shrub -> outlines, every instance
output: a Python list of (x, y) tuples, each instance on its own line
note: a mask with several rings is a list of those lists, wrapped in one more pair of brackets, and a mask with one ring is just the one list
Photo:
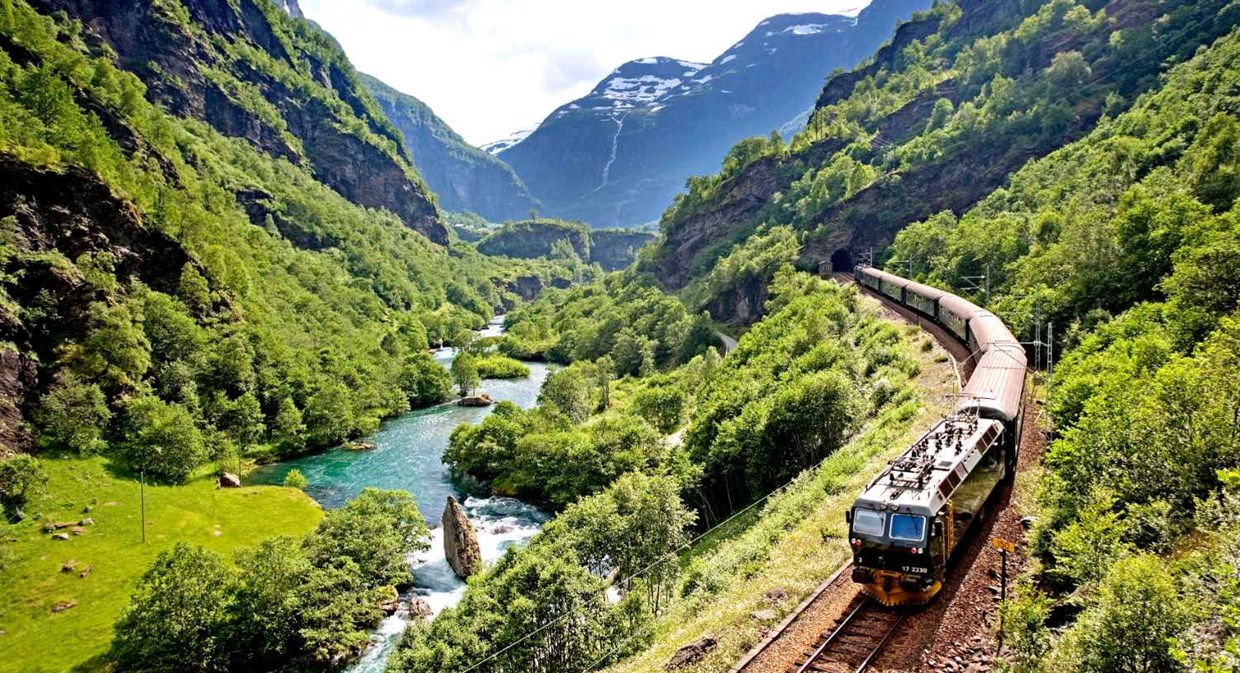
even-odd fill
[(305, 489), (308, 483), (306, 478), (299, 469), (294, 468), (288, 473), (283, 481), (284, 486), (301, 490)]
[(57, 374), (53, 383), (35, 411), (33, 419), (38, 432), (37, 442), (42, 448), (66, 450), (85, 455), (96, 453), (105, 446), (101, 432), (107, 425), (111, 417), (104, 393), (97, 385), (86, 383), (70, 371), (63, 370)]
[(28, 454), (17, 454), (0, 461), (0, 513), (12, 523), (24, 519), (27, 502), (41, 492), (46, 482), (46, 477), (38, 460)]
[(182, 542), (158, 555), (150, 569), (142, 576), (132, 596), (130, 604), (117, 623), (112, 653), (122, 669), (136, 673), (172, 671), (221, 671), (227, 668), (227, 640), (229, 613), (232, 607), (236, 576), (218, 554)]
[(477, 358), (475, 364), (479, 377), (485, 379), (506, 379), (527, 377), (530, 373), (529, 368), (517, 360), (503, 355), (489, 354)]
[(167, 403), (154, 396), (147, 395), (132, 400), (126, 407), (123, 422), (123, 434), (118, 456), (123, 464), (135, 472), (143, 472), (158, 480), (176, 483), (182, 483), (193, 470), (204, 462), (207, 456), (202, 435), (190, 413), (181, 405)]

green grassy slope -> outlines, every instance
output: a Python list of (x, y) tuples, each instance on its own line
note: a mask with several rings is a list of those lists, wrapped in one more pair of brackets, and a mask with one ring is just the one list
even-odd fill
[[(213, 474), (202, 474), (183, 486), (146, 485), (147, 542), (142, 544), (139, 482), (111, 472), (103, 458), (50, 458), (43, 461), (49, 479), (46, 496), (30, 506), (33, 515), (21, 524), (6, 527), (0, 549), (3, 565), (0, 569), (0, 634), (0, 671), (19, 673), (68, 670), (82, 665), (90, 671), (89, 661), (106, 651), (112, 638), (112, 625), (123, 609), (136, 582), (158, 553), (183, 540), (228, 555), (234, 550), (252, 545), (279, 533), (299, 536), (313, 529), (322, 512), (308, 496), (295, 489), (273, 487), (217, 488)], [(66, 541), (56, 540), (42, 528), (44, 522), (79, 521), (88, 517), (95, 522)], [(53, 610), (56, 604), (75, 600), (76, 606), (58, 613)], [(74, 566), (70, 572), (61, 572), (66, 563)], [(78, 575), (89, 566), (86, 578)]]

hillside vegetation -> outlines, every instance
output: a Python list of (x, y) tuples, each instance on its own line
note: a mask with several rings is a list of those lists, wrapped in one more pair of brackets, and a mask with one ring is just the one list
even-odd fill
[(999, 186), (1013, 170), (1087, 134), (1103, 116), (1125, 110), (1140, 93), (1159, 86), (1158, 74), (1240, 23), (1240, 9), (1228, 1), (1166, 2), (1148, 0), (1019, 2), (1015, 0), (963, 0), (939, 5), (898, 28), (893, 40), (858, 70), (830, 77), (806, 129), (788, 142), (776, 136), (747, 139), (729, 150), (717, 175), (693, 177), (660, 221), (665, 240), (646, 264), (668, 289), (685, 289), (703, 306), (710, 306), (716, 319), (752, 322), (760, 313), (737, 311), (751, 305), (774, 269), (744, 282), (703, 284), (730, 250), (776, 227), (789, 226), (802, 246), (798, 264), (815, 269), (822, 264), (846, 270), (871, 248), (881, 251), (904, 226), (946, 209), (962, 213)]
[[(900, 232), (891, 251), (930, 282), (959, 286), (971, 271), (989, 269), (993, 308), (1019, 328), (1032, 328), (1036, 315), (1054, 324), (1067, 351), (1052, 380), (1050, 407), (1058, 436), (1047, 457), (1034, 542), (1042, 566), (1010, 611), (1014, 616), (1019, 671), (1232, 670), (1240, 634), (1234, 621), (1240, 530), (1237, 505), (1240, 459), (1240, 218), (1240, 126), (1234, 113), (1240, 98), (1240, 32), (1233, 32), (1170, 71), (1159, 90), (1141, 97), (1126, 113), (1103, 120), (1090, 136), (1016, 172), (1007, 185), (958, 218), (944, 212)], [(1049, 626), (1069, 625), (1048, 637)]]
[[(391, 213), (360, 208), (316, 180), (307, 168), (264, 153), (242, 140), (226, 138), (201, 122), (172, 115), (147, 101), (145, 84), (116, 66), (106, 50), (88, 48), (80, 24), (44, 17), (19, 0), (6, 1), (0, 24), (7, 46), (0, 54), (0, 168), (4, 173), (5, 336), (18, 369), (27, 368), (24, 396), (10, 401), (34, 426), (34, 443), (43, 448), (89, 454), (108, 446), (128, 465), (175, 482), (201, 461), (248, 451), (298, 451), (373, 431), (380, 418), (446, 397), (439, 367), (425, 354), (428, 343), (450, 342), (516, 298), (504, 288), (520, 274), (547, 275), (550, 267), (494, 261), (465, 249), (448, 252), (407, 227)], [(161, 442), (177, 450), (156, 460), (151, 453)]]
[(655, 238), (653, 233), (635, 230), (611, 229), (592, 229), (583, 224), (558, 220), (533, 219), (507, 223), (478, 241), (476, 247), (481, 253), (521, 259), (545, 258), (563, 260), (578, 260), (588, 263), (598, 263), (603, 270), (612, 271), (626, 268), (636, 259), (638, 250)]
[[(116, 4), (0, 1), (0, 513), (6, 519), (0, 551), (0, 631), (9, 671), (118, 665), (122, 670), (271, 669), (294, 651), (302, 668), (331, 668), (363, 649), (396, 585), (409, 582), (404, 554), (422, 543), (409, 495), (366, 496), (344, 514), (328, 513), (323, 534), (304, 538), (323, 514), (298, 491), (273, 488), (216, 491), (218, 472), (238, 472), (247, 457), (262, 460), (328, 446), (376, 430), (381, 418), (448, 398), (451, 378), (429, 355), (428, 345), (463, 341), (499, 308), (515, 304), (519, 284), (541, 286), (572, 272), (551, 262), (491, 259), (467, 247), (449, 247), (432, 198), (403, 159), (400, 137), (359, 84), (344, 54), (323, 32), (266, 1), (134, 3), (124, 17)], [(147, 481), (148, 544), (142, 546), (136, 511), (140, 479)], [(42, 525), (87, 519), (83, 534), (57, 541)]]
[[(898, 329), (860, 301), (855, 291), (786, 268), (776, 281), (769, 318), (741, 338), (737, 349), (722, 360), (714, 349), (637, 373), (620, 370), (625, 348), (620, 343), (606, 352), (570, 350), (572, 364), (554, 373), (544, 385), (538, 407), (528, 412), (504, 403), (478, 426), (461, 426), (453, 434), (445, 459), (462, 472), (485, 479), (497, 490), (547, 500), (560, 512), (525, 549), (513, 550), (469, 584), (462, 602), (427, 625), (416, 625), (404, 638), (392, 669), (406, 673), (460, 670), (477, 665), (481, 671), (541, 670), (569, 672), (619, 661), (650, 645), (652, 629), (667, 630), (663, 617), (706, 605), (731, 582), (764, 568), (780, 533), (817, 508), (817, 488), (841, 489), (919, 413), (919, 397), (911, 382), (921, 369)], [(747, 541), (695, 556), (687, 547), (695, 523), (703, 530), (822, 462), (805, 486), (772, 502)], [(609, 313), (624, 295), (592, 288), (534, 303), (534, 310), (570, 317), (594, 305)], [(619, 602), (604, 600), (609, 584), (619, 591)], [(684, 427), (684, 443), (663, 436)], [(631, 295), (622, 305), (642, 307)]]

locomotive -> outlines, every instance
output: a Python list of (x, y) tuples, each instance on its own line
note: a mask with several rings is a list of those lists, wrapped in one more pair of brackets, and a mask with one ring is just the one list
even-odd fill
[(1021, 432), (1022, 405), (1027, 361), (1023, 347), (999, 318), (961, 297), (867, 266), (858, 266), (853, 273), (856, 281), (940, 325), (967, 346), (974, 369), (952, 413), (939, 421), (899, 456), (862, 491), (846, 514), (853, 555), (852, 581), (861, 584), (863, 592), (887, 606), (926, 603), (940, 591), (954, 551), (982, 516), (988, 499), (1000, 483), (1014, 476)]

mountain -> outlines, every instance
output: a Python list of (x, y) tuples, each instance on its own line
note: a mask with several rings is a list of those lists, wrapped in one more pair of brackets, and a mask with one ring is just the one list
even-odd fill
[[(1067, 1), (1038, 5), (1015, 0), (958, 0), (901, 25), (892, 40), (863, 67), (831, 77), (821, 92), (806, 130), (787, 144), (748, 139), (731, 150), (720, 173), (693, 179), (660, 220), (664, 237), (649, 263), (665, 288), (687, 291), (719, 320), (750, 322), (760, 316), (767, 281), (782, 262), (795, 262), (805, 269), (848, 269), (871, 249), (881, 262), (885, 249), (904, 226), (942, 212), (961, 213), (1002, 186), (1014, 170), (1086, 135), (1100, 120), (1123, 111), (1138, 96), (1156, 86), (1167, 68), (1235, 27), (1240, 11), (1223, 0), (1165, 2), (1161, 0)], [(975, 276), (987, 273), (985, 264), (974, 264), (960, 273)], [(764, 260), (761, 270), (749, 260)]]
[[(272, 0), (84, 1), (72, 0), (5, 0), (0, 18), (0, 342), (0, 453), (40, 449), (98, 453), (172, 482), (222, 451), (262, 457), (324, 446), (374, 430), (379, 419), (446, 396), (441, 368), (426, 355), (427, 343), (452, 339), (553, 278), (549, 261), (508, 262), (450, 242), (431, 193), (406, 160), (405, 140), (371, 97), (332, 38)], [(180, 428), (176, 455), (141, 457), (153, 422)]]
[(769, 134), (811, 108), (826, 74), (837, 68), (849, 68), (871, 54), (890, 34), (897, 21), (931, 5), (930, 0), (877, 0), (855, 17), (819, 14), (780, 15), (769, 18), (708, 65), (658, 56), (621, 64), (586, 96), (555, 109), (528, 137), (499, 151), (498, 156), (514, 168), (550, 215), (567, 219), (578, 219), (599, 227), (635, 225), (656, 220), (690, 175), (715, 171), (725, 151), (744, 137)]
[(490, 154), (467, 143), (424, 103), (416, 98), (398, 91), (371, 76), (362, 74), (361, 81), (374, 97), (384, 112), (404, 137), (410, 160), (419, 173), (438, 197), (440, 206), (451, 211), (476, 213), (491, 221), (501, 221), (527, 217), (530, 210), (539, 208), (541, 204), (531, 196), (525, 186), (509, 166)]
[(332, 37), (294, 16), (301, 13), (295, 2), (283, 4), (292, 17), (272, 3), (259, 0), (202, 0), (168, 5), (138, 1), (40, 0), (32, 4), (46, 13), (61, 12), (85, 25), (92, 35), (116, 50), (118, 66), (138, 76), (146, 85), (149, 98), (178, 115), (203, 120), (224, 135), (244, 138), (268, 154), (309, 166), (316, 177), (356, 205), (390, 210), (411, 228), (442, 245), (448, 239), (429, 191), (404, 158), (403, 140), (359, 82), (357, 74)]

